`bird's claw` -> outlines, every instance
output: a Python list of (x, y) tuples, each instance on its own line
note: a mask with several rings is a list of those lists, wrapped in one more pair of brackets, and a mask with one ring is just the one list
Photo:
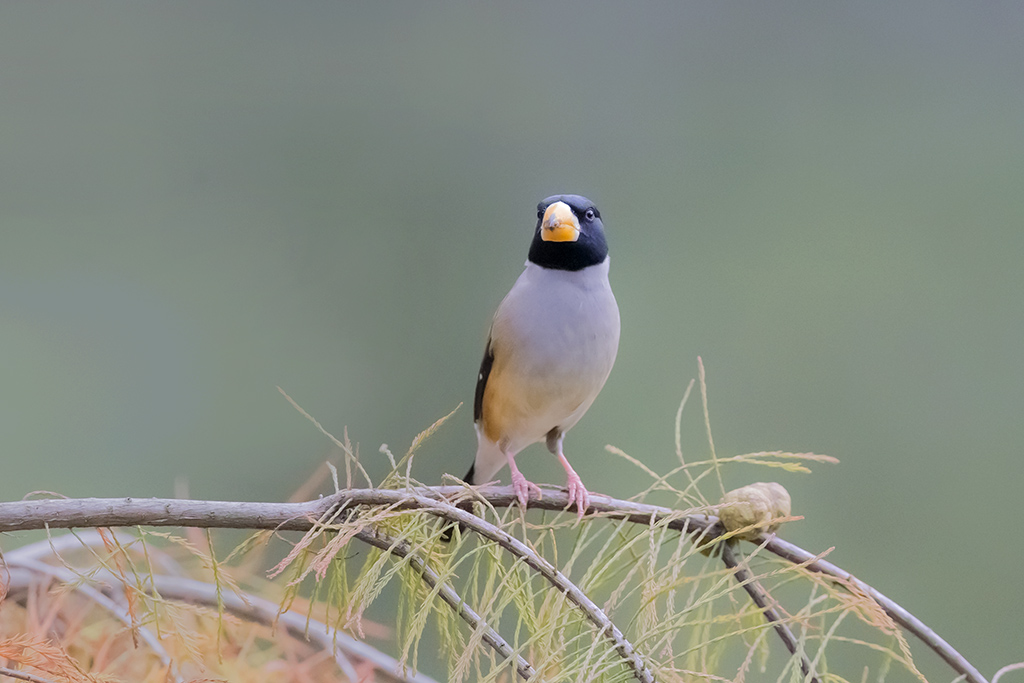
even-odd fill
[(531, 492), (535, 492), (538, 499), (542, 498), (542, 493), (540, 487), (529, 481), (520, 472), (514, 472), (512, 475), (512, 482), (513, 488), (520, 505), (524, 510), (527, 508), (529, 499)]
[(578, 519), (582, 519), (586, 511), (589, 507), (589, 493), (583, 484), (579, 476), (573, 472), (568, 475), (566, 487), (568, 493), (569, 507), (575, 503)]

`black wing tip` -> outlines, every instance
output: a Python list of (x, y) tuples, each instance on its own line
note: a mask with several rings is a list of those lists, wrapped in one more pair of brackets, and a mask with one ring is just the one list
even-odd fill
[[(446, 527), (440, 537), (443, 542), (447, 543), (451, 541), (456, 524), (454, 523)], [(463, 480), (467, 483), (472, 485), (475, 472), (475, 462), (469, 469)], [(472, 502), (468, 501), (458, 504), (459, 509), (472, 513), (473, 509)], [(459, 523), (456, 525), (460, 528), (460, 533), (465, 533), (466, 528), (463, 524)]]
[(490, 339), (488, 339), (478, 375), (475, 392), (474, 401), (474, 422), (479, 422), (482, 416), (485, 389), (494, 361), (494, 356)]

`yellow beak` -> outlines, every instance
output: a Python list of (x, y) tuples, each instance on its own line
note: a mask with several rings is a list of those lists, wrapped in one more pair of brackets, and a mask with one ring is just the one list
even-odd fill
[(545, 211), (541, 225), (541, 237), (544, 241), (561, 242), (577, 241), (580, 233), (580, 228), (578, 220), (568, 205), (560, 201), (552, 204)]

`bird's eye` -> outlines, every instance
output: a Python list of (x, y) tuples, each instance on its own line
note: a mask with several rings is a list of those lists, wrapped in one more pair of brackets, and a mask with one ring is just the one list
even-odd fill
[(539, 220), (543, 219), (544, 211), (539, 208), (538, 209), (537, 216), (538, 220)]
[(597, 214), (596, 213), (594, 209), (588, 209), (585, 213), (585, 218), (588, 220), (594, 220)]

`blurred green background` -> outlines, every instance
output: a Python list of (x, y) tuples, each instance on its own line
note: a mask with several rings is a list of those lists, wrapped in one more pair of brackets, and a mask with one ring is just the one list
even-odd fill
[[(623, 327), (619, 361), (600, 399), (567, 440), (567, 452), (591, 490), (627, 497), (648, 484), (644, 474), (602, 450), (610, 442), (662, 471), (674, 465), (672, 416), (701, 355), (707, 367), (712, 421), (719, 455), (774, 449), (822, 452), (842, 459), (810, 476), (734, 470), (727, 485), (774, 477), (790, 488), (799, 521), (783, 533), (814, 552), (837, 547), (830, 558), (904, 604), (988, 673), (1023, 656), (1024, 602), (1019, 541), (1024, 403), (1024, 8), (1013, 2), (959, 3), (944, 0), (897, 3), (471, 3), (41, 2), (0, 4), (0, 497), (13, 500), (40, 488), (72, 496), (168, 496), (181, 476), (196, 498), (286, 499), (329, 453), (328, 443), (274, 389), (279, 384), (335, 434), (347, 425), (371, 472), (384, 472), (381, 442), (403, 453), (415, 434), (471, 396), (490, 315), (523, 266), (538, 201), (551, 193), (578, 192), (596, 201), (606, 219)], [(469, 404), (418, 455), (413, 474), (427, 482), (465, 472), (475, 450)], [(561, 484), (558, 465), (537, 446), (520, 460), (528, 477)], [(696, 400), (684, 418), (684, 445), (693, 459), (708, 453)]]

